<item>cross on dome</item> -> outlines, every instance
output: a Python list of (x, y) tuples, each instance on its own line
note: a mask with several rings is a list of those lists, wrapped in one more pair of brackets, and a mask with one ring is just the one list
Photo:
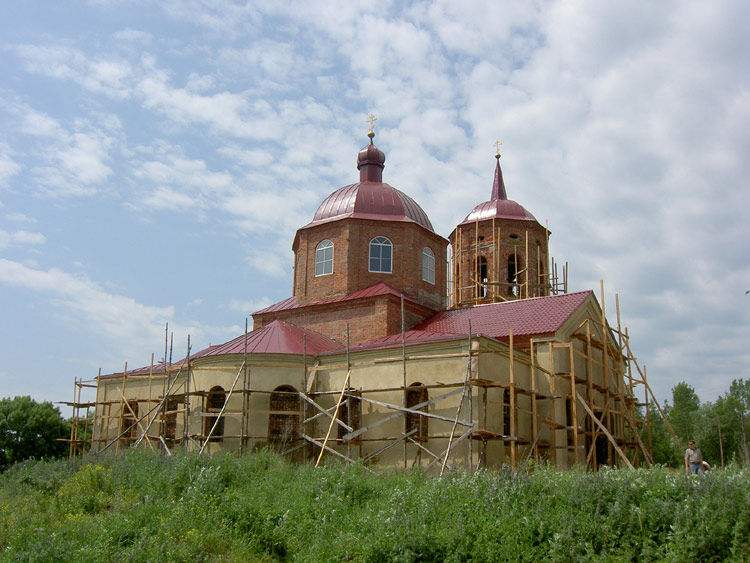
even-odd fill
[(373, 130), (373, 126), (374, 122), (378, 119), (372, 114), (371, 113), (368, 117), (367, 121), (369, 122), (370, 127), (368, 132), (368, 136), (371, 140), (375, 135)]

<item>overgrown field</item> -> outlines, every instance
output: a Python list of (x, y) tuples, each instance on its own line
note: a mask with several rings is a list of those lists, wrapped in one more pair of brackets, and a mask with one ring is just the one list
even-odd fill
[(139, 451), (126, 455), (16, 464), (0, 476), (0, 560), (11, 561), (466, 561), (670, 560), (675, 561), (750, 560), (750, 471), (737, 469), (715, 472), (701, 480), (662, 469), (559, 472), (545, 467), (529, 467), (522, 471), (490, 471), (433, 478), (416, 471), (399, 471), (375, 477), (362, 467), (291, 465), (267, 451), (242, 457), (182, 455), (171, 457)]

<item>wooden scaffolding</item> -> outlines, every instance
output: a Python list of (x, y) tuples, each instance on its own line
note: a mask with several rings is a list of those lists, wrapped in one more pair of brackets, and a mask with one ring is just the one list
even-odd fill
[[(506, 240), (501, 237), (501, 228), (492, 218), (490, 237), (480, 236), (480, 220), (475, 220), (474, 233), (467, 242), (462, 239), (467, 236), (461, 228), (456, 229), (456, 239), (449, 257), (449, 268), (450, 274), (447, 302), (452, 307), (491, 302), (498, 302), (547, 295), (555, 295), (568, 292), (568, 263), (560, 266), (539, 246), (531, 252), (528, 229), (524, 231), (523, 239)], [(512, 275), (513, 279), (500, 279), (500, 273), (505, 271), (500, 262), (501, 258), (509, 253), (513, 255), (515, 264), (524, 264), (521, 268)], [(481, 280), (476, 271), (477, 262), (484, 257), (492, 262), (487, 269), (487, 278)], [(536, 257), (535, 276), (531, 272), (528, 260), (532, 255)], [(548, 248), (549, 230), (545, 227), (545, 247)], [(521, 255), (527, 258), (523, 262), (519, 261)]]
[[(520, 346), (511, 332), (506, 353), (486, 344), (469, 330), (462, 353), (409, 355), (403, 329), (401, 346), (374, 360), (351, 360), (348, 344), (345, 362), (338, 365), (311, 363), (304, 353), (302, 390), (274, 391), (254, 386), (246, 348), (233, 367), (233, 384), (218, 396), (196, 386), (189, 341), (185, 360), (173, 365), (161, 363), (146, 370), (127, 371), (106, 377), (106, 383), (116, 394), (106, 398), (101, 392), (93, 402), (81, 399), (86, 390), (104, 386), (105, 378), (75, 381), (73, 408), (70, 455), (145, 446), (169, 454), (176, 448), (209, 452), (213, 441), (233, 441), (239, 454), (263, 444), (295, 459), (321, 461), (326, 454), (348, 462), (373, 463), (400, 450), (404, 467), (415, 466), (442, 473), (459, 465), (469, 470), (488, 465), (488, 451), (502, 451), (503, 462), (514, 469), (530, 459), (562, 466), (578, 464), (594, 470), (603, 463), (633, 467), (652, 463), (648, 403), (657, 402), (630, 347), (627, 330), (621, 330), (618, 298), (616, 327), (609, 327), (605, 315), (602, 283), (602, 315), (598, 322), (586, 317), (567, 342), (531, 338)], [(415, 363), (446, 357), (464, 358), (463, 368), (446, 382), (414, 387), (407, 385), (407, 373)], [(404, 373), (401, 386), (353, 388), (351, 374), (374, 365), (400, 364)], [(487, 377), (479, 371), (481, 355), (505, 353), (509, 370), (506, 377)], [(270, 439), (267, 429), (250, 423), (257, 414), (274, 418), (290, 428), (282, 439)], [(321, 370), (347, 373), (340, 388), (323, 388), (317, 376)], [(267, 409), (252, 408), (250, 397), (274, 395), (291, 399), (278, 408), (269, 399)], [(486, 416), (494, 408), (503, 410), (503, 429), (489, 428)], [(224, 422), (230, 418), (239, 421), (237, 434), (224, 433)], [(128, 389), (134, 379), (146, 393), (129, 397)], [(363, 424), (362, 405), (377, 413)], [(394, 429), (398, 420), (405, 421), (401, 432), (384, 432), (384, 428)], [(532, 375), (523, 384), (516, 372), (521, 369)], [(400, 402), (387, 399), (399, 395)], [(446, 417), (446, 405), (453, 414)], [(181, 420), (182, 433), (176, 433)]]

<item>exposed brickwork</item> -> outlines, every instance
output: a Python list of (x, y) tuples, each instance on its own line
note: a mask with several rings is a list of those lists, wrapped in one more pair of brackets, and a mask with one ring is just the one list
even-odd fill
[[(459, 225), (449, 237), (454, 252), (453, 279), (457, 281), (453, 290), (454, 304), (459, 306), (496, 301), (503, 299), (514, 299), (527, 296), (526, 289), (521, 287), (527, 280), (525, 269), (528, 265), (528, 297), (550, 295), (547, 283), (548, 246), (545, 228), (534, 221), (507, 219), (482, 220), (473, 224)], [(478, 261), (486, 260), (487, 284), (483, 289), (480, 285)], [(509, 261), (517, 259), (516, 268), (518, 273), (516, 286), (509, 282)], [(528, 233), (528, 257), (526, 242)]]
[[(392, 295), (378, 296), (332, 303), (317, 304), (293, 309), (253, 315), (255, 331), (276, 319), (316, 331), (345, 345), (347, 322), (349, 326), (349, 339), (351, 346), (400, 332), (401, 328), (401, 308), (400, 299)], [(436, 312), (409, 301), (404, 302), (405, 330), (409, 330)]]
[[(437, 309), (445, 307), (446, 269), (446, 239), (413, 222), (389, 221), (347, 218), (302, 229), (297, 232), (293, 246), (295, 254), (295, 270), (294, 293), (300, 303), (345, 295), (382, 281), (430, 307)], [(369, 242), (377, 236), (387, 237), (393, 245), (392, 273), (369, 272)], [(326, 238), (334, 243), (333, 273), (315, 277), (315, 253), (317, 245)], [(435, 256), (435, 283), (422, 280), (422, 252), (425, 247), (430, 248)]]

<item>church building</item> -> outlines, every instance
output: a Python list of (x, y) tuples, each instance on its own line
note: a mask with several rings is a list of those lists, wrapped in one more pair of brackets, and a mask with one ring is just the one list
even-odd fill
[(638, 412), (637, 386), (646, 382), (630, 351), (626, 330), (608, 325), (603, 307), (592, 290), (568, 293), (548, 253), (549, 230), (518, 202), (508, 199), (498, 151), (493, 175), (487, 174), (490, 199), (475, 206), (446, 238), (437, 232), (418, 202), (382, 180), (386, 155), (374, 145), (371, 124), (368, 144), (357, 154), (358, 182), (334, 190), (293, 238), (294, 274), (292, 296), (252, 314), (253, 327), (231, 341), (194, 352), (189, 347), (184, 359), (96, 377), (92, 382), (75, 381), (77, 387), (96, 386), (95, 402), (75, 402), (71, 453), (90, 449), (95, 452), (144, 447), (168, 453), (180, 448), (205, 452), (250, 452), (267, 446), (294, 460), (318, 463), (327, 458), (364, 463), (368, 468), (418, 466), (431, 473), (483, 467), (518, 466), (531, 459), (560, 467), (614, 465), (635, 466), (651, 458)]

